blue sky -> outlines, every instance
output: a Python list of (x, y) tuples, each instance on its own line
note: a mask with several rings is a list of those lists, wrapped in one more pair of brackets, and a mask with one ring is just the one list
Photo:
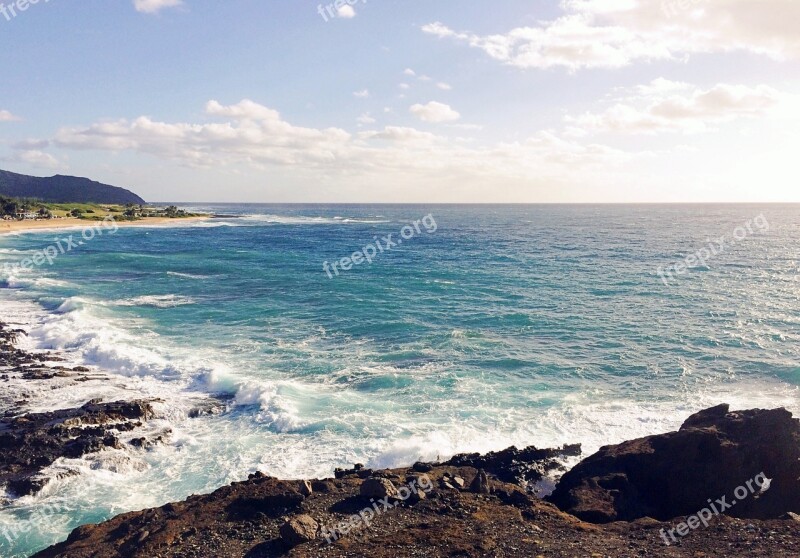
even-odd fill
[(301, 0), (117, 0), (42, 0), (21, 12), (12, 1), (0, 0), (0, 40), (5, 62), (0, 78), (0, 168), (38, 175), (75, 174), (130, 188), (152, 201), (349, 202), (579, 202), (800, 201), (793, 149), (800, 137), (800, 37), (793, 22), (800, 21), (800, 3), (790, 0), (594, 0), (469, 2), (400, 0), (355, 0), (330, 18), (324, 3)]

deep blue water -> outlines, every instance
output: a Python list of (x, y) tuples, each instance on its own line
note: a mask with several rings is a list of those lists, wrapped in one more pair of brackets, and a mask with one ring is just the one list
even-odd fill
[[(39, 497), (10, 501), (0, 513), (0, 526), (23, 526), (37, 510), (49, 509), (48, 520), (20, 537), (0, 538), (1, 556), (22, 556), (63, 538), (74, 526), (212, 490), (256, 470), (283, 477), (327, 476), (334, 467), (361, 462), (377, 467), (517, 445), (583, 442), (586, 448), (676, 428), (689, 413), (725, 401), (737, 407), (783, 405), (800, 412), (800, 205), (668, 206), (201, 206), (197, 208), (240, 217), (157, 228), (124, 228), (98, 236), (30, 272), (0, 271), (0, 318), (27, 324), (30, 347), (60, 349), (74, 360), (107, 370), (109, 378), (54, 391), (31, 382), (7, 387), (3, 404), (28, 396), (31, 410), (82, 403), (91, 398), (160, 397), (159, 418), (147, 426), (153, 432), (170, 431), (167, 444), (149, 452), (131, 449), (58, 465), (82, 473), (56, 482)], [(0, 237), (0, 264), (12, 265), (74, 232), (54, 231)], [(343, 272), (340, 260), (392, 233), (394, 242), (408, 223), (413, 233), (403, 243)], [(702, 250), (723, 235), (729, 240), (715, 256), (665, 283), (658, 273)], [(190, 419), (191, 410), (213, 397), (224, 404), (217, 414)], [(340, 263), (332, 278), (323, 270), (323, 263)]]

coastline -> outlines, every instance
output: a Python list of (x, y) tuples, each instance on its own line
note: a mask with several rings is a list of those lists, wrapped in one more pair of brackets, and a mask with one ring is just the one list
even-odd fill
[[(315, 478), (316, 475), (327, 475), (329, 471), (332, 471), (333, 465), (321, 472), (308, 472), (286, 473), (282, 471), (271, 470), (266, 467), (261, 468), (257, 463), (248, 467), (245, 471), (237, 470), (235, 474), (224, 480), (198, 489), (192, 488), (191, 492), (188, 490), (179, 496), (172, 495), (156, 503), (147, 503), (147, 505), (135, 505), (134, 507), (125, 502), (124, 499), (109, 498), (107, 501), (114, 502), (116, 510), (103, 517), (112, 517), (113, 513), (119, 513), (120, 510), (140, 510), (146, 508), (157, 511), (149, 514), (142, 520), (145, 525), (140, 530), (138, 526), (132, 528), (132, 532), (136, 534), (136, 540), (115, 539), (114, 544), (120, 540), (121, 544), (137, 547), (136, 542), (141, 536), (145, 545), (152, 544), (150, 548), (150, 554), (142, 554), (142, 556), (161, 556), (162, 552), (170, 552), (155, 548), (169, 539), (170, 533), (162, 534), (162, 529), (156, 524), (153, 529), (151, 526), (155, 521), (151, 516), (170, 516), (170, 522), (164, 528), (166, 531), (172, 530), (173, 519), (181, 519), (173, 516), (174, 513), (171, 506), (165, 506), (163, 508), (155, 508), (167, 501), (182, 502), (190, 493), (205, 494), (209, 490), (226, 485), (234, 481), (244, 480), (248, 473), (259, 470), (268, 472), (277, 478), (288, 479), (288, 478)], [(111, 444), (110, 450), (102, 449), (103, 450), (80, 459), (85, 459), (86, 463), (101, 464), (101, 461), (110, 463), (115, 453), (113, 446), (116, 445), (113, 436), (117, 436), (126, 453), (129, 453), (137, 459), (145, 457), (155, 463), (158, 453), (172, 447), (174, 441), (169, 439), (167, 434), (164, 435), (162, 441), (158, 437), (162, 435), (162, 428), (155, 428), (153, 421), (144, 422), (142, 427), (137, 427), (136, 431), (131, 431), (130, 436), (127, 433), (122, 434), (122, 437), (112, 432), (102, 432), (102, 438), (98, 436), (97, 441), (104, 443), (108, 436)], [(41, 385), (43, 389), (50, 389), (59, 383), (69, 383), (69, 388), (60, 393), (71, 398), (69, 402), (59, 402), (58, 406), (46, 406), (36, 403), (38, 399), (31, 397), (25, 408), (14, 410), (21, 415), (23, 413), (30, 414), (31, 409), (28, 405), (33, 404), (39, 408), (35, 411), (40, 414), (56, 409), (68, 408), (81, 411), (81, 415), (86, 415), (88, 419), (94, 420), (91, 414), (96, 414), (96, 409), (88, 409), (88, 410), (80, 408), (91, 399), (85, 396), (79, 402), (78, 399), (83, 393), (77, 391), (78, 386), (90, 385), (86, 382), (87, 374), (73, 369), (78, 365), (83, 366), (84, 362), (71, 363), (69, 367), (73, 370), (61, 370), (54, 367), (52, 370), (42, 370), (41, 372), (34, 373), (39, 376), (49, 376), (55, 374), (55, 379), (33, 378), (24, 381), (30, 386)], [(512, 525), (521, 531), (526, 530), (535, 532), (530, 535), (546, 542), (548, 545), (552, 545), (550, 550), (524, 547), (526, 551), (534, 552), (531, 556), (562, 556), (556, 552), (556, 549), (564, 552), (563, 547), (558, 546), (559, 539), (565, 539), (576, 535), (570, 530), (569, 521), (574, 521), (573, 516), (555, 516), (551, 524), (546, 519), (533, 523), (534, 526), (549, 530), (546, 535), (537, 534), (539, 532), (528, 522)], [(359, 534), (351, 538), (342, 538), (341, 546), (331, 551), (328, 546), (299, 548), (290, 556), (338, 556), (340, 551), (342, 556), (366, 556), (366, 555), (382, 556), (373, 549), (385, 544), (382, 540), (373, 538), (367, 542)], [(451, 505), (460, 510), (459, 506), (477, 506), (477, 513), (488, 514), (490, 515), (496, 511), (499, 517), (510, 517), (508, 514), (514, 514), (514, 507), (520, 508), (523, 513), (541, 513), (543, 518), (547, 513), (547, 508), (542, 507), (544, 504), (531, 504), (530, 508), (521, 508), (520, 506), (502, 507), (501, 503), (494, 501), (487, 506), (485, 502), (477, 501), (473, 502), (469, 494), (458, 495), (453, 490), (445, 487), (436, 493), (443, 495), (437, 499), (444, 500), (448, 506)], [(169, 229), (175, 228), (179, 236), (193, 237), (196, 235), (207, 234), (213, 236), (217, 229), (214, 228), (199, 227), (196, 231), (187, 231), (183, 234), (182, 226), (190, 228), (190, 225), (180, 223), (180, 219), (169, 219), (165, 221), (155, 219), (131, 223), (120, 223), (120, 225), (128, 224), (154, 228), (164, 228), (165, 230), (153, 234), (149, 237), (152, 240), (170, 236)], [(656, 533), (644, 528), (625, 526), (618, 529), (619, 536), (611, 535), (612, 531), (603, 531), (602, 536), (616, 537), (612, 546), (610, 542), (608, 547), (597, 547), (591, 549), (602, 555), (625, 557), (625, 538), (648, 537)], [(225, 524), (209, 525), (208, 528), (213, 530), (238, 530), (248, 537), (255, 536), (258, 541), (267, 541), (267, 542), (278, 539), (280, 526), (278, 523), (268, 524), (262, 523), (260, 528), (250, 533), (249, 530), (253, 527), (244, 519), (241, 522), (236, 521)], [(361, 456), (353, 456), (353, 460), (357, 459), (364, 463), (375, 464), (377, 474), (396, 475), (404, 478), (408, 471), (399, 467), (410, 464), (417, 458), (418, 453), (407, 458), (389, 463), (382, 463), (365, 460)], [(186, 542), (176, 539), (172, 542), (179, 547), (175, 548), (175, 557), (198, 556), (192, 553), (197, 548), (211, 547), (212, 544), (216, 544), (217, 541), (204, 538), (192, 537), (191, 534)], [(248, 515), (247, 506), (236, 500), (254, 500), (260, 498), (260, 489), (257, 485), (258, 483), (251, 483), (246, 489), (237, 490), (238, 497), (225, 502), (230, 504), (232, 512), (241, 511), (242, 516)], [(96, 379), (90, 378), (91, 382), (96, 382), (98, 385), (115, 383), (115, 379), (130, 387), (131, 381), (114, 377), (116, 369), (113, 365), (107, 366), (100, 362), (87, 364), (99, 375)], [(202, 281), (212, 282), (216, 278), (199, 274), (206, 273), (204, 270), (184, 269), (177, 266), (170, 269), (198, 273), (198, 275), (175, 277), (173, 274), (171, 280), (178, 282), (180, 285), (200, 288), (203, 285)], [(340, 479), (331, 480), (334, 484), (336, 492), (331, 495), (330, 507), (339, 504), (343, 510), (349, 502), (341, 504), (343, 496), (347, 500), (348, 498), (358, 498), (358, 480), (354, 478), (343, 481), (346, 488), (351, 485), (353, 492), (348, 496), (347, 492), (335, 485)], [(454, 526), (451, 534), (453, 538), (445, 541), (441, 547), (450, 550), (473, 544), (474, 540), (459, 538), (459, 531)], [(238, 548), (230, 554), (208, 554), (215, 557), (221, 555), (239, 556), (238, 552), (240, 547), (243, 557), (245, 552), (253, 549), (250, 547), (245, 548), (252, 541), (235, 539), (224, 542)], [(438, 554), (425, 554), (425, 548), (422, 542), (435, 545), (437, 542), (437, 535), (443, 535), (435, 532), (415, 543), (417, 545), (415, 550), (418, 553), (414, 555), (438, 555)], [(70, 546), (66, 554), (62, 556), (73, 558), (74, 556), (79, 556), (81, 551), (78, 543), (88, 548), (94, 544), (96, 540), (87, 540), (76, 541), (76, 544)], [(749, 399), (746, 407), (741, 402), (735, 398), (732, 399), (736, 408), (749, 408), (753, 406), (779, 406), (770, 402)], [(575, 430), (573, 432), (575, 439), (567, 440), (571, 442), (588, 442), (590, 452), (596, 447), (583, 431)], [(634, 434), (622, 439), (621, 437), (614, 437), (613, 432), (604, 433), (603, 439), (607, 443), (615, 443), (635, 438)], [(489, 545), (486, 548), (481, 547), (480, 551), (474, 550), (474, 555), (487, 556), (497, 555), (488, 547), (496, 543), (497, 536), (492, 535), (495, 540), (489, 540)], [(451, 513), (452, 510), (443, 510), (443, 521), (449, 524), (463, 519)], [(310, 461), (321, 462), (320, 456), (326, 449), (322, 442), (315, 448)], [(161, 410), (158, 407), (174, 406), (175, 402), (165, 395), (167, 401), (148, 403), (154, 406), (157, 413)], [(472, 478), (468, 472), (440, 469), (442, 476), (448, 471), (467, 481)], [(437, 515), (422, 513), (417, 519), (424, 522), (435, 523)], [(126, 401), (133, 403), (135, 399), (126, 397), (104, 398), (103, 401), (111, 403)], [(690, 413), (684, 407), (671, 408), (677, 418), (685, 417)], [(276, 450), (276, 446), (263, 438), (260, 439), (267, 454)], [(610, 430), (618, 424), (613, 418), (597, 422)], [(65, 226), (73, 229), (80, 229), (82, 225), (85, 226), (86, 223), (94, 223), (90, 221), (79, 221)], [(342, 550), (341, 546), (355, 544), (361, 553), (352, 554), (352, 551)], [(321, 513), (321, 517), (324, 519), (326, 527), (329, 520), (341, 520), (342, 518), (339, 515), (329, 516)], [(481, 523), (465, 524), (466, 528), (477, 532), (483, 527)], [(128, 529), (129, 526), (135, 523), (121, 520), (115, 524), (121, 527), (121, 531)], [(43, 494), (44, 498), (62, 488), (57, 484), (47, 489), (48, 491)], [(194, 469), (176, 465), (175, 470), (183, 471), (188, 477)], [(198, 327), (198, 321), (193, 319), (187, 319), (183, 323), (192, 328)], [(507, 553), (506, 555), (514, 555), (511, 547), (506, 546), (506, 540), (499, 547)], [(542, 441), (542, 438), (531, 438), (538, 443), (546, 444), (545, 448), (555, 444), (549, 440)], [(64, 319), (68, 314), (59, 314), (54, 319), (73, 325), (68, 319)], [(213, 503), (220, 501), (212, 499), (205, 500), (203, 505), (208, 504), (208, 509), (213, 511)], [(97, 345), (103, 350), (110, 349), (112, 344), (102, 341)], [(651, 426), (647, 433), (664, 432), (673, 428), (657, 429)], [(250, 227), (240, 227), (231, 232), (253, 232)], [(95, 516), (87, 520), (81, 520), (81, 524), (100, 522)], [(107, 538), (111, 532), (105, 531), (105, 527), (102, 527), (98, 531), (104, 533), (104, 538), (110, 542), (112, 540)], [(21, 236), (24, 232), (40, 232), (48, 227), (37, 227), (31, 231), (20, 231)], [(187, 294), (181, 290), (164, 290), (163, 293)], [(475, 446), (461, 449), (460, 451), (477, 451), (481, 446)], [(399, 508), (396, 512), (398, 517), (404, 518), (405, 510)], [(517, 542), (513, 538), (513, 533), (510, 533), (508, 542), (514, 546)], [(104, 297), (102, 300), (113, 302), (119, 297)], [(389, 517), (384, 525), (390, 525), (397, 520)], [(729, 400), (717, 397), (707, 403), (711, 404), (722, 400)], [(123, 236), (131, 239), (137, 239), (141, 237), (133, 234)], [(382, 471), (377, 470), (378, 467), (398, 467), (392, 470), (386, 469)], [(7, 315), (14, 315), (14, 313), (6, 313), (7, 308), (4, 305), (3, 312), (6, 316), (1, 316), (0, 318), (5, 318)], [(14, 236), (7, 239), (11, 245), (9, 248), (16, 247), (12, 241), (15, 238)], [(100, 373), (106, 372), (109, 375), (109, 378), (99, 378)], [(723, 492), (706, 494), (709, 497), (717, 497)], [(777, 529), (783, 530), (784, 526), (782, 523), (776, 523)], [(519, 493), (511, 488), (503, 488), (513, 494)], [(25, 244), (25, 236), (18, 237), (21, 244)], [(182, 511), (183, 504), (175, 504), (174, 507)], [(325, 358), (332, 358), (336, 355), (327, 352)], [(13, 320), (15, 325), (22, 325), (22, 320)], [(14, 402), (22, 400), (22, 396), (10, 399)], [(34, 427), (41, 417), (33, 417)], [(759, 529), (766, 529), (767, 527), (762, 527), (762, 523), (755, 523)], [(735, 523), (730, 523), (731, 529), (739, 528)], [(341, 465), (342, 463), (352, 463), (353, 461), (340, 461), (336, 465)], [(419, 459), (433, 459), (429, 454)], [(404, 530), (406, 527), (414, 529), (412, 524), (403, 525)], [(41, 509), (51, 509), (49, 506), (54, 505), (49, 503)], [(453, 455), (455, 452), (442, 453), (443, 456)], [(324, 482), (319, 486), (328, 488), (330, 486)], [(67, 537), (67, 533), (64, 532), (59, 541)], [(592, 525), (586, 524), (585, 529), (593, 529)], [(649, 550), (655, 550), (661, 547), (648, 547)], [(17, 558), (22, 558), (22, 554), (13, 554)], [(54, 313), (52, 311), (47, 312), (49, 319), (53, 317), (49, 315)], [(253, 553), (252, 556), (259, 556), (258, 550)], [(87, 531), (90, 527), (80, 529), (81, 532)], [(174, 311), (164, 310), (164, 315)], [(144, 533), (148, 530), (152, 535), (148, 536)], [(7, 252), (12, 255), (16, 251), (10, 250)], [(66, 363), (55, 364), (66, 367)], [(188, 532), (191, 531), (192, 527), (189, 527), (185, 530)], [(60, 279), (60, 275), (55, 275), (55, 279)], [(697, 409), (698, 411), (701, 407), (691, 409), (692, 412)], [(137, 522), (140, 520), (138, 514), (135, 520)], [(518, 424), (523, 424), (523, 421), (515, 421)], [(465, 553), (465, 556), (472, 556), (473, 554)], [(49, 222), (40, 222), (43, 226)], [(10, 288), (28, 288), (28, 287), (10, 287)], [(103, 329), (104, 326), (98, 326), (97, 329)], [(5, 244), (0, 237), (0, 244)], [(521, 444), (530, 443), (529, 441), (521, 442)], [(68, 417), (68, 421), (76, 417)], [(396, 539), (392, 539), (392, 543), (396, 543)], [(501, 446), (489, 449), (499, 449)], [(0, 555), (6, 555), (0, 550)], [(145, 414), (150, 415), (149, 409)], [(793, 402), (791, 406), (797, 408)], [(563, 439), (555, 443), (562, 443)], [(229, 232), (225, 227), (222, 230)], [(267, 507), (268, 504), (264, 504), (262, 507)], [(474, 544), (483, 544), (480, 541)], [(520, 498), (519, 496), (513, 496), (513, 498)], [(680, 423), (675, 424), (675, 429)], [(400, 486), (402, 483), (401, 481), (397, 483)], [(32, 282), (32, 278), (26, 278)], [(119, 473), (121, 477), (125, 473)], [(77, 535), (71, 538), (77, 539)], [(167, 553), (165, 556), (173, 556)], [(691, 554), (685, 554), (694, 558)], [(469, 473), (475, 474), (474, 470)], [(8, 382), (4, 387), (9, 386)], [(510, 445), (510, 443), (505, 443), (505, 445)], [(257, 513), (267, 513), (261, 511)], [(102, 547), (105, 543), (100, 543)], [(104, 414), (107, 410), (103, 409)], [(157, 395), (162, 396), (160, 392)], [(279, 485), (283, 487), (288, 485)], [(144, 487), (142, 493), (145, 493)], [(337, 499), (332, 498), (335, 495)], [(699, 550), (697, 546), (693, 547)], [(672, 554), (663, 555), (672, 556)], [(219, 323), (215, 322), (218, 327)], [(321, 504), (325, 501), (318, 502)], [(16, 313), (17, 317), (20, 313)], [(751, 477), (752, 473), (748, 473)], [(413, 540), (413, 536), (409, 540)], [(485, 451), (485, 448), (480, 450)], [(66, 220), (59, 220), (59, 221), (66, 221)], [(317, 505), (309, 504), (309, 505)]]
[[(613, 445), (581, 462), (558, 481), (560, 492), (545, 500), (529, 488), (552, 472), (565, 473), (564, 458), (576, 454), (576, 448), (507, 450), (485, 455), (461, 454), (445, 462), (419, 462), (407, 467), (371, 471), (361, 466), (335, 472), (335, 478), (295, 481), (275, 479), (259, 472), (212, 493), (150, 509), (125, 513), (96, 525), (88, 523), (74, 530), (67, 540), (34, 554), (38, 558), (109, 558), (117, 556), (178, 558), (196, 558), (277, 556), (314, 557), (373, 556), (377, 558), (404, 556), (515, 556), (557, 557), (576, 548), (602, 556), (658, 555), (667, 557), (694, 558), (732, 545), (740, 549), (727, 556), (749, 556), (749, 548), (762, 548), (766, 557), (788, 557), (800, 539), (800, 523), (791, 515), (783, 516), (787, 506), (756, 509), (738, 507), (745, 515), (715, 517), (713, 529), (689, 534), (677, 544), (664, 545), (663, 535), (702, 505), (691, 501), (684, 510), (671, 507), (658, 514), (640, 514), (653, 503), (626, 501), (641, 494), (658, 495), (660, 490), (643, 484), (641, 479), (651, 470), (658, 482), (666, 478), (693, 484), (689, 493), (712, 497), (726, 493), (758, 471), (741, 467), (753, 464), (779, 479), (770, 495), (787, 495), (795, 503), (797, 469), (781, 470), (798, 462), (796, 455), (787, 455), (800, 437), (796, 419), (784, 410), (729, 412), (726, 405), (692, 415), (680, 431)], [(58, 479), (58, 472), (47, 468), (61, 457), (91, 456), (127, 447), (143, 453), (166, 442), (161, 435), (147, 429), (163, 400), (95, 400), (38, 414), (18, 407), (7, 414), (0, 428), (16, 444), (6, 457), (6, 484), (19, 494), (34, 495)], [(0, 354), (9, 377), (62, 389), (88, 381), (103, 381), (103, 371), (65, 366), (57, 352), (47, 350), (34, 353), (17, 351), (15, 335), (25, 333), (5, 328)], [(742, 459), (721, 459), (721, 455), (702, 455), (696, 464), (686, 457), (698, 446), (726, 448), (733, 441), (731, 455)], [(407, 499), (400, 497), (405, 486), (430, 487), (424, 496)], [(650, 460), (654, 450), (683, 433), (687, 439)], [(311, 539), (302, 540), (305, 523), (319, 527)], [(759, 433), (769, 426), (772, 447), (765, 448)], [(692, 481), (684, 466), (709, 473)], [(607, 507), (619, 490), (629, 495), (612, 508)], [(736, 433), (719, 440), (716, 435), (735, 423)], [(745, 421), (760, 422), (755, 428), (741, 428)], [(639, 461), (633, 470), (628, 470), (632, 457)], [(597, 486), (611, 489), (598, 495)], [(648, 439), (662, 440), (649, 446)], [(14, 530), (4, 536), (20, 536)]]
[[(87, 227), (103, 222), (86, 220), (75, 218), (66, 218), (38, 221), (27, 220), (23, 221), (0, 221), (0, 236), (8, 234), (31, 232), (41, 232), (49, 230), (74, 229)], [(175, 218), (161, 217), (144, 218), (138, 221), (114, 221), (118, 227), (140, 227), (159, 226), (169, 224), (178, 224), (184, 222), (196, 222), (211, 219), (211, 215)]]
[[(517, 556), (544, 558), (587, 556), (694, 558), (709, 556), (749, 557), (757, 547), (759, 556), (782, 558), (795, 557), (800, 546), (800, 516), (790, 510), (797, 510), (800, 422), (784, 409), (731, 412), (726, 404), (689, 416), (681, 430), (605, 447), (561, 477), (555, 494), (542, 500), (525, 487), (525, 481), (559, 466), (558, 459), (576, 448), (507, 450), (484, 455), (464, 454), (442, 463), (417, 462), (408, 467), (372, 471), (357, 464), (352, 470), (336, 470), (334, 479), (282, 480), (257, 472), (214, 492), (156, 508), (120, 515), (103, 523), (79, 527), (64, 541), (35, 554), (33, 558), (111, 558), (116, 556), (178, 558), (355, 557), (394, 558), (463, 556), (467, 558)], [(744, 501), (711, 510), (705, 497), (732, 493)], [(763, 428), (774, 429), (774, 439), (764, 444)], [(698, 456), (697, 445), (709, 450)], [(736, 487), (754, 473), (756, 478)]]

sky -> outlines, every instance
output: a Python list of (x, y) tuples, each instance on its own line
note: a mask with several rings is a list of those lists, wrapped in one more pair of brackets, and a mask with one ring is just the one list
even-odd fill
[(128, 188), (150, 201), (221, 202), (397, 203), (800, 202), (800, 173), (795, 152), (800, 140), (800, 3), (795, 0), (496, 0), (492, 2), (432, 0), (225, 0), (0, 0), (0, 169), (40, 176), (68, 173)]

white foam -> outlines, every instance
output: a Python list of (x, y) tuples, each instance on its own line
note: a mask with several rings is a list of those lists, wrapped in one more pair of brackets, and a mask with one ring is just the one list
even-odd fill
[(12, 289), (37, 288), (63, 288), (72, 286), (72, 284), (66, 281), (44, 277), (32, 278), (21, 278), (11, 274), (5, 281), (7, 287)]
[(391, 222), (385, 219), (354, 217), (344, 217), (338, 216), (333, 218), (317, 216), (297, 216), (275, 215), (251, 214), (240, 217), (239, 220), (246, 222), (253, 223), (281, 224), (298, 225), (318, 225), (341, 224), (378, 224)]
[(181, 278), (188, 279), (202, 280), (209, 279), (213, 277), (212, 275), (206, 275), (183, 273), (179, 272), (167, 271), (167, 275)]
[(128, 300), (122, 300), (111, 303), (112, 305), (121, 306), (135, 306), (144, 307), (148, 306), (158, 308), (172, 308), (180, 306), (191, 305), (196, 304), (196, 301), (190, 297), (173, 294), (165, 295), (153, 295), (136, 297)]

